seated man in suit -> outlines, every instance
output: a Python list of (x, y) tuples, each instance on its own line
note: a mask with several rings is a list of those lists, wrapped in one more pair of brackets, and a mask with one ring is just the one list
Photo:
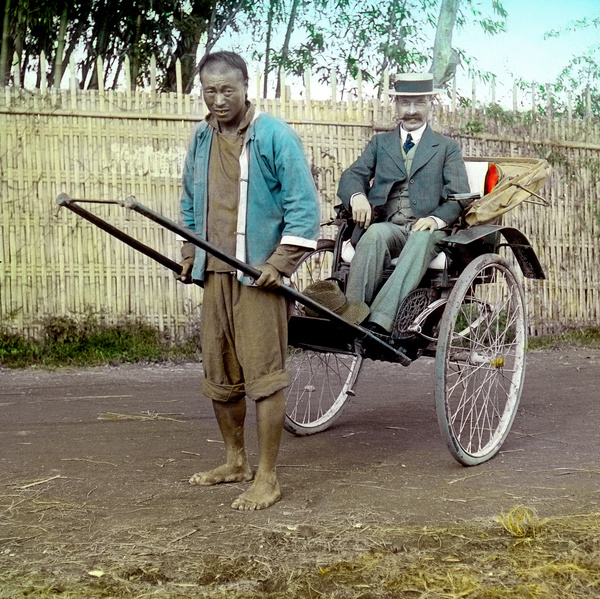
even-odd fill
[[(433, 131), (427, 123), (434, 93), (433, 80), (431, 74), (404, 74), (399, 77), (390, 93), (395, 95), (399, 123), (393, 131), (376, 135), (359, 158), (341, 175), (337, 194), (358, 226), (367, 229), (358, 242), (347, 282), (346, 295), (349, 301), (364, 301), (372, 307), (366, 326), (377, 332), (391, 333), (399, 306), (408, 293), (417, 287), (431, 260), (439, 251), (438, 244), (448, 233), (439, 230), (452, 224), (459, 216), (465, 206), (457, 201), (447, 201), (449, 194), (469, 193), (467, 174), (459, 145), (451, 139)], [(380, 291), (384, 270), (397, 256), (401, 256), (392, 274)], [(375, 206), (383, 221), (371, 224)]]

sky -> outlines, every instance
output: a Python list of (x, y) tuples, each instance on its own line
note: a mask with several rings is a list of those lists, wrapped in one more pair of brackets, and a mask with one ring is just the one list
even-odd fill
[[(512, 92), (512, 82), (515, 78), (540, 83), (553, 82), (572, 57), (582, 55), (591, 45), (600, 43), (600, 29), (590, 28), (578, 33), (569, 33), (556, 38), (544, 40), (544, 34), (549, 31), (559, 29), (574, 21), (587, 17), (600, 16), (600, 0), (502, 0), (502, 4), (508, 13), (507, 32), (492, 36), (486, 34), (479, 28), (473, 27), (464, 30), (454, 31), (453, 46), (463, 48), (467, 54), (477, 58), (480, 68), (495, 74), (501, 87)], [(457, 80), (465, 85), (465, 69), (460, 69)]]

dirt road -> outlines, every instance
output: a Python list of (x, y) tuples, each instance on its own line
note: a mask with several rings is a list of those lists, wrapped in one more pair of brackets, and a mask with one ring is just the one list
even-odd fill
[[(599, 389), (600, 349), (564, 349), (530, 353), (520, 409), (511, 433), (499, 456), (481, 466), (465, 469), (452, 459), (439, 434), (433, 401), (433, 361), (423, 358), (407, 368), (369, 361), (364, 368), (355, 399), (335, 426), (322, 434), (301, 438), (285, 434), (280, 455), (279, 475), (284, 494), (282, 501), (261, 513), (238, 513), (228, 506), (246, 485), (227, 485), (214, 488), (193, 487), (186, 482), (191, 474), (219, 464), (223, 456), (223, 445), (209, 404), (199, 396), (200, 366), (196, 364), (108, 367), (50, 372), (0, 370), (0, 564), (0, 575), (27, 563), (29, 568), (78, 575), (102, 562), (148, 559), (158, 556), (229, 555), (279, 542), (291, 531), (308, 539), (327, 538), (331, 549), (333, 527), (346, 530), (488, 522), (519, 504), (531, 506), (542, 516), (588, 514), (600, 511), (600, 393)], [(247, 436), (252, 462), (256, 462), (254, 414), (251, 410)]]

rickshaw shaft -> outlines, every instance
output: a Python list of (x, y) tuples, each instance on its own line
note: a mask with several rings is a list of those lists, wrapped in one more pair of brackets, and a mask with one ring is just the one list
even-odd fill
[[(174, 222), (131, 198), (121, 202), (114, 202), (119, 205), (137, 212), (213, 255), (253, 279), (259, 279), (261, 271), (242, 261), (224, 252), (198, 236), (189, 229)], [(77, 200), (69, 198), (66, 194), (60, 194), (56, 200), (59, 205), (66, 207), (96, 226), (178, 274), (182, 272), (182, 266), (113, 226), (76, 204)], [(390, 345), (367, 329), (346, 320), (336, 313), (289, 286), (283, 285), (275, 291), (284, 294), (287, 298), (298, 302), (353, 330), (358, 339), (367, 338), (385, 351), (393, 355), (398, 362), (406, 366), (412, 361), (402, 352)]]

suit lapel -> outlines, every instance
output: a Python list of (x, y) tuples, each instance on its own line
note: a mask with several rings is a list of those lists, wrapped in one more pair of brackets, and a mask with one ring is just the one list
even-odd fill
[(399, 126), (397, 126), (393, 131), (388, 134), (382, 134), (381, 139), (381, 148), (389, 157), (402, 173), (404, 179), (407, 175), (406, 170), (402, 156)]
[(428, 124), (417, 147), (411, 169), (411, 175), (421, 168), (437, 153), (439, 144), (437, 137)]

